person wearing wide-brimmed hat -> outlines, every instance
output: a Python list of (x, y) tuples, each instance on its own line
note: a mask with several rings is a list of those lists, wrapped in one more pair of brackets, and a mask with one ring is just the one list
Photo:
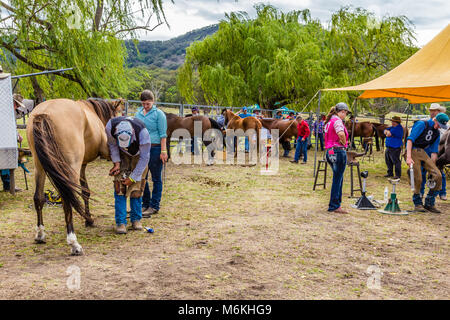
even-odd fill
[[(442, 106), (438, 103), (432, 103), (429, 108), (430, 118), (431, 119), (432, 119), (438, 115), (436, 114), (442, 113), (446, 113), (446, 107)], [(446, 176), (444, 171), (441, 171), (442, 177), (442, 187), (440, 191), (439, 192), (439, 196), (441, 200), (447, 200), (446, 191)], [(422, 183), (421, 187), (420, 192), (421, 197), (423, 198), (425, 191), (426, 174), (426, 170), (425, 170), (422, 165)], [(428, 156), (431, 156), (431, 152), (430, 148), (424, 149)], [(445, 131), (446, 130), (440, 129), (440, 134), (441, 138), (442, 136)]]
[[(436, 166), (436, 161), (438, 152), (438, 148), (440, 140), (440, 129), (448, 130), (447, 122), (449, 121), (449, 117), (443, 113), (438, 113), (433, 119), (421, 121), (417, 121), (413, 126), (407, 139), (406, 152), (406, 162), (408, 166), (413, 165), (414, 183), (414, 189), (413, 200), (415, 207), (415, 211), (420, 212), (428, 211), (434, 213), (441, 213), (435, 206), (435, 199), (441, 189), (442, 181), (442, 175), (440, 171)], [(430, 176), (433, 186), (429, 191), (425, 199), (425, 206), (420, 195), (420, 189), (422, 181), (421, 163)]]
[(394, 167), (395, 169), (395, 179), (400, 178), (401, 176), (401, 162), (400, 157), (404, 130), (401, 124), (401, 119), (399, 116), (395, 116), (391, 119), (392, 126), (385, 129), (384, 133), (386, 136), (386, 143), (385, 160), (387, 167), (387, 173), (384, 177), (394, 177)]

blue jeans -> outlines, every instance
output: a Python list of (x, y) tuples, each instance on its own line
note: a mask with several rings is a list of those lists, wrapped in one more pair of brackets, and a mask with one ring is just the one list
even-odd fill
[(301, 155), (303, 154), (303, 162), (307, 163), (307, 140), (304, 141), (303, 142), (301, 137), (298, 137), (297, 142), (295, 154), (294, 159), (296, 161), (298, 161)]
[(324, 134), (322, 133), (318, 133), (318, 138), (320, 145), (321, 151), (325, 150), (324, 149)]
[[(445, 171), (441, 171), (442, 177), (442, 187), (438, 194), (440, 196), (445, 196), (446, 194), (446, 176), (444, 172)], [(422, 172), (422, 182), (420, 192), (421, 195), (424, 195), (425, 191), (426, 175), (426, 171), (423, 167), (421, 168)]]
[[(115, 220), (117, 225), (123, 224), (127, 225), (126, 215), (127, 217), (126, 204), (126, 195), (117, 195), (114, 191), (115, 203)], [(142, 219), (142, 197), (138, 198), (130, 198), (130, 205), (131, 209), (130, 216), (130, 222), (139, 221)]]
[(337, 209), (341, 206), (342, 199), (342, 195), (343, 179), (347, 161), (347, 154), (345, 150), (334, 150), (335, 157), (331, 157), (329, 153), (331, 149), (326, 150), (326, 159), (328, 163), (332, 169), (333, 173), (333, 179), (330, 199), (328, 211), (333, 211)]
[[(146, 208), (150, 207), (156, 210), (160, 210), (160, 203), (162, 195), (163, 185), (162, 178), (162, 174), (163, 164), (160, 158), (161, 150), (161, 146), (152, 146), (150, 152), (150, 158), (148, 167), (151, 174), (153, 185), (153, 189), (151, 193), (149, 188), (148, 181), (146, 182), (144, 191), (142, 199), (142, 207)], [(148, 172), (147, 177), (148, 179)]]
[(198, 141), (197, 137), (193, 137), (192, 139), (191, 137), (191, 153), (195, 153), (193, 154), (198, 155), (200, 153), (199, 150)]
[(0, 170), (1, 172), (1, 179), (3, 184), (3, 188), (5, 191), (9, 191), (10, 187), (10, 170), (8, 169), (3, 169), (5, 170)]

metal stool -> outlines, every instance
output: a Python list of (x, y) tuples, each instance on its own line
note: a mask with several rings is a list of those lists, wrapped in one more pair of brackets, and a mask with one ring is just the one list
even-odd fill
[[(320, 186), (323, 185), (324, 187), (324, 189), (326, 189), (326, 185), (327, 171), (328, 164), (326, 160), (318, 160), (318, 166), (316, 171), (314, 184), (313, 189), (314, 191), (316, 187), (316, 186)], [(324, 178), (323, 183), (317, 183), (318, 177), (320, 172), (324, 172)], [(324, 164), (324, 168), (322, 170), (321, 167), (322, 162)]]
[[(361, 192), (361, 196), (362, 194), (362, 184), (360, 170), (359, 162), (355, 162), (348, 163), (349, 168), (350, 166), (351, 188), (351, 193), (350, 198), (356, 197), (354, 195), (357, 191)], [(355, 189), (354, 186), (354, 178), (353, 168), (356, 167), (357, 171), (357, 175), (359, 183), (359, 189)]]
[(374, 162), (373, 143), (373, 138), (369, 137), (371, 138), (363, 138), (363, 144), (365, 144), (365, 155), (362, 157), (361, 162), (363, 162), (365, 158), (367, 158), (369, 163), (372, 161), (373, 162)]

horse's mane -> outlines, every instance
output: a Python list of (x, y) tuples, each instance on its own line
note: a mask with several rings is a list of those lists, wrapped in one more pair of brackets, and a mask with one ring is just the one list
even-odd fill
[(115, 112), (117, 107), (121, 102), (120, 99), (117, 103), (113, 103), (112, 101), (103, 100), (91, 99), (87, 99), (89, 100), (85, 100), (85, 102), (89, 103), (93, 108), (97, 115), (103, 123), (105, 126), (109, 120), (115, 116)]

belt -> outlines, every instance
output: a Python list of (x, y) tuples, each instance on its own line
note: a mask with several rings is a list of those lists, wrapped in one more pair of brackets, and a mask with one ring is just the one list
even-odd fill
[(161, 144), (151, 144), (152, 148), (153, 147), (161, 146)]
[(346, 148), (342, 146), (343, 147), (338, 146), (334, 146), (333, 148), (332, 146), (332, 149), (337, 150), (346, 150)]

